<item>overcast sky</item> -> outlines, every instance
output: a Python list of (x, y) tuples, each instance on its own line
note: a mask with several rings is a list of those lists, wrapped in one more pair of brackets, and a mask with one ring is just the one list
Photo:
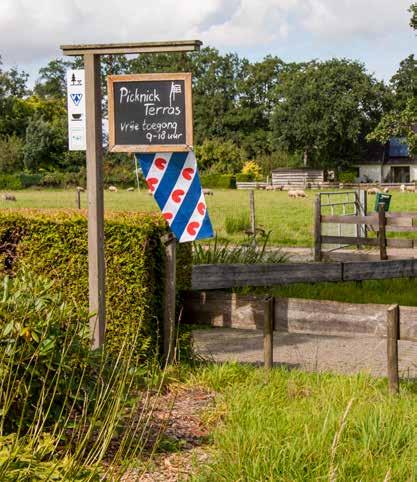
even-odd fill
[(287, 61), (298, 61), (319, 58), (345, 57), (361, 60), (378, 78), (389, 79), (398, 67), (399, 61), (417, 50), (417, 37), (408, 25), (410, 14), (406, 11), (412, 2), (405, 0), (119, 0), (0, 0), (0, 53), (6, 66), (16, 65), (36, 76), (38, 68), (60, 54), (60, 44), (196, 39), (223, 52), (234, 51), (252, 60), (259, 59), (268, 54), (276, 55)]

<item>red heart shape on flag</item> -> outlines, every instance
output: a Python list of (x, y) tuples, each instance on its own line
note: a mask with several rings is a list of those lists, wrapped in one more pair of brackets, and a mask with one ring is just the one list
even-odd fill
[(163, 213), (163, 218), (164, 216), (165, 220), (169, 221), (170, 220), (173, 218), (173, 214), (169, 212), (165, 212), (167, 213)]
[(150, 178), (146, 180), (148, 187), (151, 192), (153, 192), (155, 191), (155, 187), (154, 186), (159, 182), (157, 178)]
[(167, 162), (166, 159), (160, 157), (155, 160), (155, 166), (160, 170), (164, 170), (165, 167)]
[(190, 223), (189, 223), (186, 229), (187, 229), (188, 235), (189, 233), (192, 237), (193, 236), (196, 234), (198, 227), (199, 229), (200, 223), (198, 222), (192, 222)]
[(183, 177), (187, 180), (191, 180), (194, 173), (194, 169), (190, 168), (185, 168), (182, 172)]
[(205, 213), (206, 206), (205, 205), (203, 202), (200, 202), (197, 206), (197, 211), (198, 211), (200, 215), (204, 215)]
[(176, 189), (178, 190), (173, 191), (172, 196), (171, 194), (172, 200), (176, 203), (180, 203), (181, 201), (181, 197), (186, 193), (182, 190), (180, 189)]

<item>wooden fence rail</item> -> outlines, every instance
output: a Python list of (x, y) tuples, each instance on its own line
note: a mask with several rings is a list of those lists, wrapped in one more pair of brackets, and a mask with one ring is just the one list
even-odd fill
[[(397, 238), (387, 238), (386, 233), (391, 232), (404, 233), (408, 232), (413, 233), (417, 233), (417, 212), (386, 212), (382, 204), (379, 205), (378, 212), (367, 214), (337, 215), (321, 215), (322, 208), (326, 206), (332, 206), (338, 204), (321, 204), (321, 194), (318, 194), (316, 198), (314, 220), (314, 261), (321, 261), (323, 256), (322, 247), (323, 244), (345, 245), (368, 246), (374, 246), (379, 247), (380, 255), (380, 259), (384, 260), (388, 259), (386, 247), (405, 248), (414, 248), (417, 244), (417, 240)], [(357, 225), (357, 236), (327, 235), (322, 235), (322, 224), (352, 225)], [(374, 231), (377, 237), (368, 237), (369, 230)]]
[(329, 282), (352, 281), (379, 279), (387, 279), (417, 276), (417, 259), (350, 262), (322, 263), (291, 263), (269, 264), (232, 264), (194, 265), (192, 271), (192, 290), (211, 290), (250, 286), (269, 286), (285, 284), (307, 282)]
[(183, 320), (187, 323), (210, 325), (216, 327), (223, 327), (258, 330), (263, 330), (264, 354), (265, 368), (271, 368), (273, 364), (273, 331), (305, 334), (339, 336), (344, 335), (385, 337), (387, 341), (387, 369), (390, 392), (397, 393), (399, 389), (398, 340), (417, 342), (417, 307), (397, 306), (399, 305), (363, 304), (294, 298), (266, 297), (216, 291), (188, 292), (184, 298)]

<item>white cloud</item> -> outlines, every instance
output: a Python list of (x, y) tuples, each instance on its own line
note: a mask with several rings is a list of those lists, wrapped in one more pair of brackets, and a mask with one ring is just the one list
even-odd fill
[[(315, 38), (316, 48), (343, 44), (343, 51), (349, 53), (350, 46), (359, 39), (377, 54), (381, 39), (388, 41), (390, 35), (412, 35), (408, 25), (410, 0), (152, 0), (0, 0), (0, 54), (8, 64), (14, 64), (31, 69), (48, 59), (60, 54), (59, 48), (60, 44), (133, 41), (174, 40), (198, 38), (206, 44), (226, 50), (244, 49), (246, 53), (263, 51), (267, 53), (278, 51), (288, 59), (292, 58), (293, 52), (302, 41), (308, 47), (308, 36)], [(306, 58), (318, 57), (312, 46), (310, 52), (306, 51)]]
[(303, 15), (301, 21), (302, 25), (309, 31), (319, 36), (329, 37), (347, 41), (358, 36), (384, 36), (385, 34), (408, 28), (409, 16), (407, 10), (412, 2), (408, 0), (307, 0), (299, 3), (303, 5)]

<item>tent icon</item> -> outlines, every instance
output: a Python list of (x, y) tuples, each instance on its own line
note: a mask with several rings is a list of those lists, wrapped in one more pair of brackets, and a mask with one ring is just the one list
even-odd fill
[(70, 94), (70, 96), (75, 106), (78, 106), (80, 103), (83, 96), (83, 94), (79, 93), (75, 93), (77, 94)]

